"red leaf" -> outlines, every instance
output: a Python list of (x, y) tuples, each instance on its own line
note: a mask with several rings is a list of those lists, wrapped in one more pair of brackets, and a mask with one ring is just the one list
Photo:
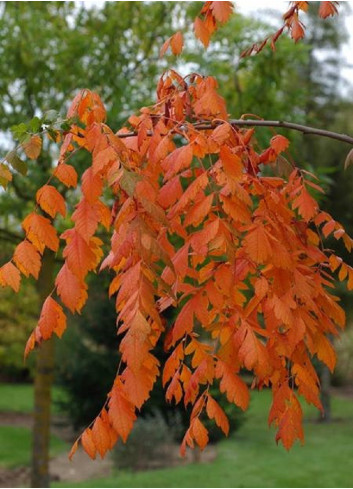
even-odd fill
[(173, 35), (170, 39), (170, 44), (173, 54), (176, 56), (180, 55), (182, 51), (184, 42), (183, 41), (183, 36), (181, 32), (179, 31)]
[(281, 135), (277, 135), (273, 137), (272, 138), (270, 142), (271, 148), (278, 154), (284, 151), (288, 148), (289, 144), (289, 140), (285, 137)]
[(336, 2), (328, 1), (322, 1), (320, 2), (319, 15), (320, 17), (325, 19), (326, 17), (337, 15), (338, 11), (335, 5)]
[(212, 12), (217, 21), (221, 23), (226, 23), (229, 19), (233, 12), (233, 3), (229, 1), (212, 1), (211, 4), (210, 9)]
[(203, 45), (207, 48), (209, 44), (211, 35), (205, 24), (203, 20), (202, 20), (198, 17), (195, 18), (194, 24), (195, 36), (201, 41)]

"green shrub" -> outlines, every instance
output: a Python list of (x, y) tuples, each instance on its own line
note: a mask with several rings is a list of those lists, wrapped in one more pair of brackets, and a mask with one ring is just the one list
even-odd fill
[[(116, 464), (119, 469), (142, 470), (164, 467), (170, 465), (173, 459), (173, 452), (172, 448), (175, 444), (175, 437), (173, 431), (159, 411), (155, 411), (153, 415), (149, 415), (144, 418), (138, 418), (126, 444), (119, 442), (114, 450), (113, 455)], [(175, 426), (177, 430), (180, 428)]]

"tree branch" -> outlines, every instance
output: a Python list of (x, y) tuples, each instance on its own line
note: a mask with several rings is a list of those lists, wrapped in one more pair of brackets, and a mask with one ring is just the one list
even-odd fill
[[(311, 134), (333, 139), (353, 145), (353, 137), (347, 135), (312, 127), (294, 123), (282, 121), (261, 120), (245, 119), (231, 119), (228, 121), (232, 126), (245, 127), (243, 126), (258, 127), (278, 127), (285, 128), (301, 132), (304, 134)], [(194, 124), (195, 129), (202, 130), (211, 130), (224, 123), (223, 121), (211, 122), (205, 121)], [(120, 138), (124, 138), (136, 136), (138, 132), (129, 132), (117, 134)], [(150, 131), (147, 135), (153, 135)]]
[(3, 228), (0, 228), (0, 241), (5, 241), (15, 243), (15, 244), (21, 241), (22, 241), (23, 237), (22, 238), (19, 234), (15, 233)]

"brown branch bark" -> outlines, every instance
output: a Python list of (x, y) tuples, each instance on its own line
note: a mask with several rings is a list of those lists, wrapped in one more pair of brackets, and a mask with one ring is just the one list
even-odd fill
[[(245, 119), (231, 119), (228, 121), (232, 126), (245, 127), (279, 127), (297, 131), (306, 134), (310, 134), (333, 139), (353, 145), (353, 137), (347, 135), (326, 130), (303, 125), (284, 121), (261, 120)], [(205, 121), (194, 124), (194, 128), (201, 130), (211, 130), (223, 123), (223, 121), (211, 122)], [(137, 135), (137, 132), (129, 132), (117, 134), (120, 138), (125, 138)], [(151, 136), (151, 133), (147, 134)]]

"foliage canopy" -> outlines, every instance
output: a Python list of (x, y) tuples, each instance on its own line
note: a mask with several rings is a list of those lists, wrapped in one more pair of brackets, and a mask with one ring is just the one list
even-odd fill
[[(353, 270), (323, 244), (328, 235), (342, 241), (350, 252), (353, 242), (340, 223), (320, 209), (314, 194), (322, 191), (314, 176), (293, 163), (286, 177), (266, 174), (263, 169), (272, 169), (290, 142), (282, 135), (274, 135), (266, 148), (258, 148), (254, 129), (242, 129), (229, 121), (226, 104), (218, 93), (216, 79), (193, 73), (184, 77), (170, 68), (158, 81), (156, 103), (129, 118), (129, 125), (115, 133), (106, 123), (106, 110), (99, 96), (88, 89), (80, 91), (72, 103), (65, 121), (50, 120), (46, 114), (44, 134), (61, 144), (59, 161), (48, 181), (37, 191), (35, 208), (22, 222), (26, 238), (16, 247), (12, 259), (0, 268), (0, 283), (19, 291), (21, 276), (38, 278), (45, 248), (57, 253), (63, 241), (63, 264), (56, 278), (54, 289), (44, 302), (38, 324), (27, 342), (26, 355), (38, 344), (55, 334), (60, 337), (66, 329), (66, 313), (62, 305), (74, 314), (81, 311), (88, 297), (87, 274), (107, 268), (112, 275), (109, 294), (115, 298), (121, 359), (113, 386), (99, 415), (79, 438), (89, 456), (104, 455), (120, 437), (125, 442), (135, 422), (137, 412), (148, 398), (158, 376), (162, 376), (167, 401), (192, 405), (190, 424), (181, 446), (181, 453), (195, 443), (203, 450), (209, 439), (202, 418), (207, 415), (227, 434), (230, 427), (225, 413), (211, 394), (211, 387), (217, 386), (229, 401), (246, 410), (249, 402), (249, 389), (238, 373), (244, 368), (253, 374), (252, 388), (270, 386), (274, 395), (268, 421), (277, 427), (276, 437), (288, 450), (296, 439), (303, 441), (302, 412), (298, 393), (320, 410), (319, 381), (311, 362), (315, 355), (332, 370), (335, 364), (335, 353), (327, 336), (336, 335), (345, 322), (345, 314), (333, 292), (335, 271), (341, 281), (348, 278), (348, 288), (353, 290)], [(196, 35), (206, 47), (218, 24), (226, 21), (233, 10), (230, 2), (206, 2), (195, 22)], [(246, 54), (261, 51), (269, 40), (274, 45), (286, 27), (297, 42), (305, 33), (298, 14), (308, 8), (308, 2), (292, 2), (281, 29), (265, 42), (250, 48)], [(41, 152), (42, 138), (37, 132), (43, 121), (35, 128), (23, 124), (16, 130), (21, 146), (28, 158), (36, 159)], [(71, 215), (73, 226), (58, 236), (52, 220), (67, 216), (68, 209), (61, 191), (65, 188), (78, 188), (79, 201)], [(77, 152), (89, 152), (92, 161), (81, 175), (72, 163)], [(170, 48), (174, 54), (180, 54), (183, 44), (182, 33), (176, 33), (161, 47), (163, 52)], [(161, 337), (170, 357), (161, 366), (153, 353)], [(167, 327), (162, 315), (166, 308), (181, 307), (173, 326)], [(111, 248), (107, 251), (97, 234), (101, 226), (111, 233)], [(322, 2), (320, 16), (336, 14), (336, 2)], [(1, 180), (4, 185), (11, 180), (11, 173), (3, 162)], [(14, 152), (7, 160), (18, 172), (23, 170)], [(73, 447), (71, 455), (77, 450), (78, 440)]]

